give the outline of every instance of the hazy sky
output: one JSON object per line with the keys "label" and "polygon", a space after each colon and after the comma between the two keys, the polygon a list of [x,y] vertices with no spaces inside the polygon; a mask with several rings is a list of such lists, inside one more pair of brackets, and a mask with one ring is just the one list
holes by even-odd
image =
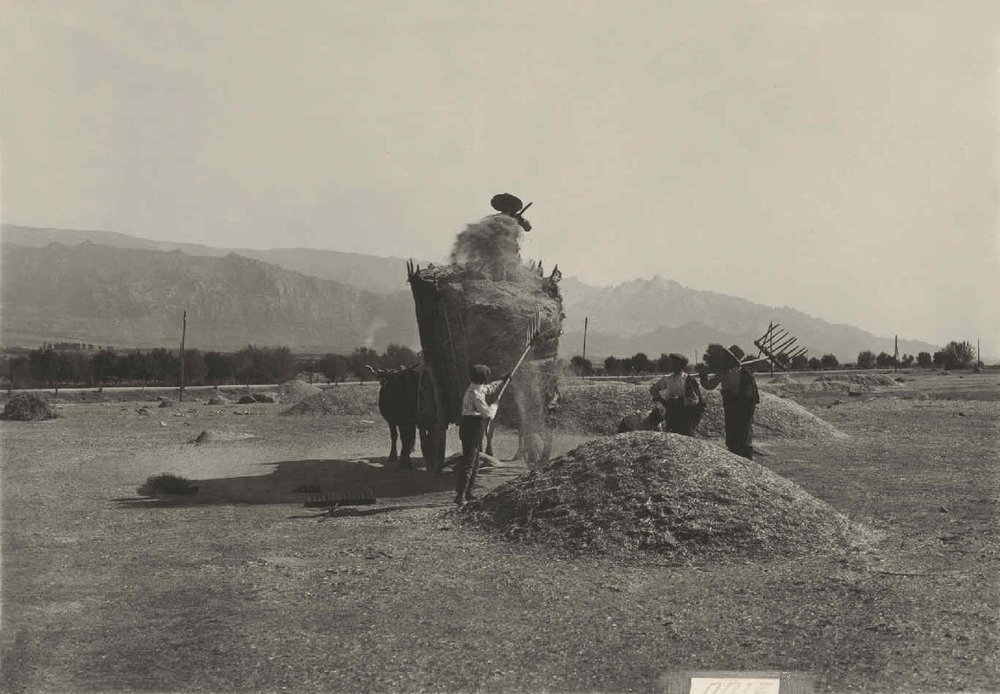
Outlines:
{"label": "hazy sky", "polygon": [[3,221],[24,225],[105,229],[156,239],[245,247],[316,247],[402,257],[443,258],[462,226],[488,213],[490,196],[507,190],[535,203],[523,253],[596,285],[661,274],[685,285],[801,309],[829,321],[851,323],[875,332],[939,341],[983,338],[983,353],[1000,354],[1000,241],[997,234],[1000,151],[1000,24],[994,2],[901,0],[610,2],[441,2],[215,1],[3,0],[0,15],[0,143]]}

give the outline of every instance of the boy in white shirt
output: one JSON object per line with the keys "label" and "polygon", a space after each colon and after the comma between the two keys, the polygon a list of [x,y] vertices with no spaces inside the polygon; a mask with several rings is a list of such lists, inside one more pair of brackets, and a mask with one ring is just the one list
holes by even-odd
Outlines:
{"label": "boy in white shirt", "polygon": [[470,384],[463,397],[462,414],[459,431],[462,448],[462,460],[455,466],[456,480],[456,490],[455,503],[461,505],[476,498],[472,492],[479,466],[479,453],[485,428],[495,416],[498,406],[496,402],[490,404],[488,400],[493,399],[510,379],[509,373],[501,380],[490,382],[491,370],[487,365],[475,364],[470,367]]}

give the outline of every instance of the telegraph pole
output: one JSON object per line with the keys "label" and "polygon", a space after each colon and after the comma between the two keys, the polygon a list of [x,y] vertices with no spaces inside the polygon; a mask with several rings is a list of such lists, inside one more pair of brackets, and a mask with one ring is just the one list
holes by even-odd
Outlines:
{"label": "telegraph pole", "polygon": [[185,349],[186,327],[186,309],[183,313],[182,324],[182,337],[180,347],[180,379],[179,402],[183,401],[185,379]]}
{"label": "telegraph pole", "polygon": [[582,357],[585,362],[586,358],[586,346],[589,317],[585,317],[585,321],[583,343],[583,352]]}

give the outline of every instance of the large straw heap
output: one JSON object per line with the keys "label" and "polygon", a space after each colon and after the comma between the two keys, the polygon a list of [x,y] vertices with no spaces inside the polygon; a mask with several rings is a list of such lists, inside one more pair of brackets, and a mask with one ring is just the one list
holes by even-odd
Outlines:
{"label": "large straw heap", "polygon": [[507,483],[465,507],[460,515],[466,522],[506,539],[549,546],[561,551],[607,554],[617,556],[652,554],[678,562],[784,556],[843,551],[861,537],[859,531],[845,516],[788,480],[755,463],[733,455],[714,443],[674,434],[635,432],[590,441],[545,465]]}

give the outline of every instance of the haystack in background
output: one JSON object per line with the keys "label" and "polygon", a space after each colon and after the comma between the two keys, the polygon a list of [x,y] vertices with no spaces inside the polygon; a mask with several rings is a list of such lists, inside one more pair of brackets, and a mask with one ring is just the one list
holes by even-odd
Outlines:
{"label": "haystack in background", "polygon": [[815,382],[845,382],[868,386],[894,386],[898,384],[893,377],[886,374],[873,374],[855,373],[853,374],[827,374],[816,377]]}
{"label": "haystack in background", "polygon": [[817,377],[813,380],[804,382],[791,379],[781,380],[777,377],[768,382],[763,383],[762,387],[778,395],[795,395],[801,393],[833,392],[854,394],[878,391],[879,389],[898,385],[897,381],[889,375],[879,374],[853,373],[855,374],[825,374]]}
{"label": "haystack in background", "polygon": [[294,416],[379,416],[378,405],[379,388],[350,385],[340,386],[304,398],[279,414]]}
{"label": "haystack in background", "polygon": [[22,393],[14,396],[7,402],[2,413],[0,413],[0,419],[15,421],[40,421],[54,419],[58,416],[49,404],[36,395],[28,393]]}
{"label": "haystack in background", "polygon": [[677,561],[720,561],[843,551],[859,538],[859,531],[848,519],[789,480],[708,442],[675,434],[632,432],[586,443],[542,467],[509,482],[464,507],[460,516],[465,522],[506,539],[546,545],[561,550],[617,555],[653,554]]}
{"label": "haystack in background", "polygon": [[286,382],[279,385],[276,390],[281,402],[292,403],[298,402],[307,397],[318,395],[324,391],[318,387],[301,380],[295,379]]}
{"label": "haystack in background", "polygon": [[[648,386],[617,383],[588,383],[583,385],[564,386],[560,393],[560,405],[554,422],[559,430],[571,433],[598,434],[614,434],[622,417],[638,412],[645,414],[653,407]],[[753,422],[755,437],[765,438],[769,437],[801,439],[846,438],[845,434],[796,403],[762,391]],[[703,392],[707,407],[695,432],[696,436],[706,438],[724,437],[724,415],[720,393],[716,390]]]}

